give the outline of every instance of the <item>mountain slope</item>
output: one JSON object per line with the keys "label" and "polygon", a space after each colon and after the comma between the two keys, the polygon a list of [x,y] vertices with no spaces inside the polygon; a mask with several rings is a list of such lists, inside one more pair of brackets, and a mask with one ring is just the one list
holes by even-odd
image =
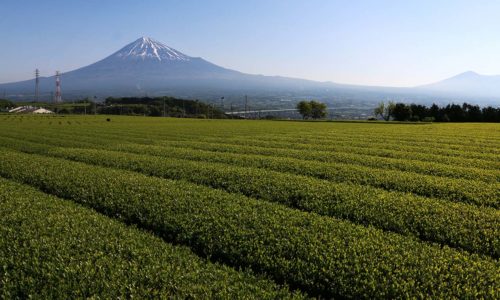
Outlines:
{"label": "mountain slope", "polygon": [[[153,95],[169,92],[174,95],[184,90],[213,92],[219,91],[263,89],[294,90],[301,89],[306,86],[315,87],[323,84],[311,81],[278,77],[272,77],[246,74],[215,65],[201,58],[188,56],[151,38],[142,37],[102,60],[82,68],[62,74],[62,81],[63,97],[74,97],[96,94],[107,96],[129,96],[149,94]],[[34,79],[20,82],[0,85],[0,88],[7,89],[10,94],[32,94],[34,89]],[[40,78],[40,91],[47,93],[54,90],[55,81],[53,77]]]}
{"label": "mountain slope", "polygon": [[458,97],[481,97],[500,98],[500,75],[482,75],[472,71],[468,71],[436,83],[417,87],[417,90],[424,92],[431,92],[437,94],[448,95]]}

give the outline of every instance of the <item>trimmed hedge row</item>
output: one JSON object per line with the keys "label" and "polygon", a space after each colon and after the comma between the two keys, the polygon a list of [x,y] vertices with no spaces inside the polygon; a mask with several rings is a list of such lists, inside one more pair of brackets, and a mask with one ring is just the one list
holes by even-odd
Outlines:
{"label": "trimmed hedge row", "polygon": [[[413,132],[411,137],[402,137],[400,133],[393,135],[386,135],[379,132],[375,133],[373,132],[361,133],[358,131],[353,131],[342,133],[336,132],[325,135],[312,131],[308,131],[298,135],[294,133],[288,136],[283,136],[261,135],[257,141],[269,144],[291,144],[299,149],[303,147],[313,146],[318,148],[331,147],[342,145],[357,147],[363,147],[366,145],[371,145],[375,148],[392,149],[399,149],[403,147],[410,152],[419,152],[422,150],[426,153],[431,153],[449,156],[467,156],[471,158],[483,158],[487,159],[500,154],[500,151],[495,147],[496,141],[491,138],[471,141],[471,136],[459,138],[447,138],[450,136],[435,136],[431,139],[425,138],[417,135]],[[243,139],[235,138],[234,141],[238,140],[243,141]]]}
{"label": "trimmed hedge row", "polygon": [[375,157],[381,157],[421,162],[431,162],[469,168],[482,168],[490,170],[499,170],[500,164],[496,158],[488,160],[469,158],[462,156],[450,156],[419,152],[410,152],[402,144],[398,150],[383,148],[378,148],[368,143],[365,146],[355,147],[348,145],[338,145],[335,143],[323,147],[316,145],[304,144],[303,147],[297,147],[296,144],[281,144],[256,140],[241,140],[216,138],[218,139],[205,139],[202,141],[192,141],[188,140],[178,141],[159,141],[155,143],[159,145],[176,145],[182,144],[194,147],[206,149],[211,148],[217,148],[221,151],[228,151],[225,149],[232,149],[245,148],[252,153],[260,152],[262,154],[265,152],[278,154],[280,152],[285,155],[288,151],[291,155],[300,155],[305,151],[310,154],[303,159],[325,161],[329,161],[329,156],[335,152],[359,154]]}
{"label": "trimmed hedge row", "polygon": [[[176,159],[163,159],[156,157],[115,152],[77,149],[59,149],[43,144],[8,139],[6,146],[25,152],[52,155],[83,162],[131,170],[166,178],[187,180],[192,182],[243,194],[249,196],[283,204],[303,210],[350,220],[354,222],[373,226],[407,235],[414,235],[425,240],[437,242],[469,251],[489,255],[496,258],[500,257],[500,212],[494,209],[473,207],[458,203],[454,204],[397,192],[388,192],[371,187],[348,184],[335,184],[301,176],[292,175],[207,162],[201,163]],[[204,151],[194,151],[177,148],[167,149],[153,146],[123,145],[118,149],[144,153],[160,154],[191,159],[207,159]],[[222,152],[211,161],[228,161],[232,157],[226,158]],[[250,158],[246,164],[259,166],[259,160]],[[277,165],[288,167],[287,163]]]}
{"label": "trimmed hedge row", "polygon": [[[432,161],[415,160],[410,157],[398,158],[379,156],[374,156],[373,152],[357,153],[350,148],[338,149],[331,149],[328,151],[320,151],[320,148],[311,147],[302,150],[286,148],[274,148],[270,151],[252,147],[249,151],[247,146],[229,146],[227,150],[231,150],[231,152],[248,154],[252,153],[259,154],[266,154],[274,156],[296,158],[310,161],[333,162],[352,164],[378,168],[406,171],[414,172],[427,175],[476,180],[481,180],[487,182],[500,182],[500,171],[495,169],[484,169],[470,166],[452,165],[444,163]],[[189,146],[189,142],[174,142],[173,145],[179,147],[184,147]],[[161,143],[168,147],[169,143]],[[214,141],[220,148],[221,144]],[[200,146],[195,143],[195,147]],[[211,148],[212,144],[207,146]],[[223,144],[223,148],[227,147]]]}
{"label": "trimmed hedge row", "polygon": [[[403,159],[399,158],[381,157],[365,154],[342,152],[330,152],[326,153],[312,149],[306,150],[275,149],[270,151],[262,149],[249,148],[245,146],[227,147],[223,146],[226,153],[245,154],[269,155],[274,157],[295,158],[303,160],[312,161],[316,163],[320,161],[325,162],[353,164],[381,169],[387,169],[414,172],[421,174],[436,176],[474,180],[478,180],[490,183],[496,183],[500,181],[500,171],[458,166],[453,166],[441,163]],[[113,145],[120,144],[124,142],[131,141],[139,146],[149,146],[147,141],[151,141],[151,139],[144,138],[140,139],[121,136],[120,137],[94,134],[92,137],[78,135],[78,141],[84,143],[102,145],[108,145],[108,149],[113,150]],[[191,140],[165,142],[163,146],[170,148],[173,147],[189,148]],[[194,149],[205,149],[195,142]],[[208,144],[206,151],[213,148],[213,144]],[[48,137],[44,137],[42,141],[49,141],[53,139]],[[217,144],[217,152],[220,152],[221,144]],[[170,142],[173,146],[168,146]]]}
{"label": "trimmed hedge row", "polygon": [[93,298],[225,298],[229,299],[258,298],[268,299],[303,298],[300,294],[293,294],[271,282],[227,267],[206,262],[198,257],[185,247],[169,245],[160,239],[140,230],[132,228],[68,201],[45,194],[30,187],[0,178],[0,268],[0,299],[40,298],[45,299]]}
{"label": "trimmed hedge row", "polygon": [[[428,197],[434,197],[451,201],[462,202],[482,206],[500,207],[500,183],[487,183],[475,180],[467,180],[433,176],[393,170],[377,169],[363,166],[340,163],[314,163],[310,161],[273,157],[269,158],[265,157],[255,157],[248,159],[232,159],[232,163],[243,166],[247,165],[252,166],[259,165],[276,171],[302,174],[316,177],[336,182],[348,182],[404,192],[409,192]],[[104,146],[101,148],[121,149],[120,144],[109,147]],[[125,147],[126,151],[132,151],[135,146]],[[302,158],[308,154],[302,151]]]}
{"label": "trimmed hedge row", "polygon": [[196,252],[234,266],[251,267],[254,271],[263,272],[281,282],[286,282],[295,287],[299,287],[310,294],[325,297],[375,298],[420,297],[424,295],[435,298],[472,297],[497,298],[500,294],[500,265],[498,261],[444,247],[430,245],[399,235],[357,225],[348,222],[298,211],[275,204],[235,195],[179,181],[164,180],[130,172],[114,170],[58,159],[6,151],[0,152],[0,175],[38,187],[47,192],[79,202],[103,213],[149,229],[169,240],[189,245]]}
{"label": "trimmed hedge row", "polygon": [[186,180],[235,193],[240,193],[252,197],[280,203],[303,210],[345,219],[408,235],[415,235],[422,239],[436,242],[500,258],[500,211],[492,208],[478,208],[473,206],[430,199],[402,193],[388,192],[370,187],[348,184],[335,184],[307,177],[274,172],[260,169],[239,167],[215,163],[205,162],[201,163],[182,159],[164,158],[101,150],[60,148],[51,150],[47,154],[86,163],[130,170],[165,178]]}
{"label": "trimmed hedge row", "polygon": [[[471,177],[466,170],[473,170],[469,173],[475,173],[474,170],[487,169],[497,180],[499,176],[500,163],[495,156],[489,160],[475,159],[465,157],[467,152],[461,151],[461,156],[447,156],[418,152],[409,152],[407,148],[401,145],[399,150],[391,150],[386,147],[381,148],[369,143],[356,147],[349,143],[340,144],[339,142],[324,145],[310,144],[299,144],[300,138],[294,143],[281,143],[271,140],[230,138],[175,135],[163,137],[165,140],[158,140],[158,136],[148,132],[139,137],[134,137],[128,132],[118,135],[106,132],[81,131],[77,137],[81,142],[95,143],[99,140],[108,143],[118,143],[129,142],[141,144],[155,144],[199,148],[208,150],[214,148],[220,151],[240,151],[245,148],[248,153],[300,158],[308,160],[329,161],[335,162],[335,154],[343,154],[360,155],[370,160],[377,160],[383,164],[388,164],[390,168],[402,169],[407,163],[428,165],[432,168],[456,168],[458,173],[467,178]],[[72,133],[56,132],[46,132],[45,137],[68,138],[72,139],[76,136]],[[18,137],[20,134],[6,133],[13,137]],[[445,169],[442,174],[453,174]],[[23,138],[29,137],[27,133],[23,132]],[[39,135],[34,134],[32,138],[39,139]],[[303,151],[307,151],[308,155],[304,156]],[[420,168],[424,173],[426,168]],[[442,176],[439,170],[437,176]],[[363,160],[356,160],[357,164]],[[400,161],[402,166],[397,165]]]}
{"label": "trimmed hedge row", "polygon": [[[462,202],[480,206],[500,207],[500,183],[488,183],[480,181],[431,176],[408,172],[373,168],[343,163],[323,163],[286,158],[261,156],[257,157],[221,155],[213,154],[213,160],[218,161],[225,160],[240,166],[263,167],[277,171],[293,173],[311,176],[336,182],[347,182],[403,192],[409,192],[419,195],[443,199],[451,201]],[[139,145],[123,145],[117,144],[105,145],[103,141],[97,140],[95,146],[86,142],[71,141],[67,143],[63,140],[45,138],[41,141],[58,145],[106,149],[120,149],[130,152],[145,151],[149,149]],[[159,152],[164,153],[169,152],[156,147],[152,152]],[[302,152],[302,158],[308,153]]]}
{"label": "trimmed hedge row", "polygon": [[[323,146],[304,144],[304,147],[299,148],[293,144],[275,144],[272,142],[265,142],[257,140],[253,140],[213,139],[206,139],[204,140],[158,141],[154,143],[160,146],[176,145],[180,147],[186,147],[210,150],[215,149],[226,152],[239,151],[242,149],[247,149],[248,153],[268,155],[276,155],[300,158],[308,160],[329,161],[332,153],[346,153],[362,155],[374,158],[399,159],[410,162],[432,163],[454,167],[485,169],[490,172],[496,172],[500,167],[500,163],[496,160],[490,160],[474,159],[456,156],[446,156],[417,152],[410,152],[402,146],[400,150],[393,150],[385,148],[377,148],[369,144],[358,147],[353,147],[349,145],[340,145],[333,143],[327,146]],[[133,139],[138,142],[140,139]],[[305,157],[304,153],[309,153]]]}

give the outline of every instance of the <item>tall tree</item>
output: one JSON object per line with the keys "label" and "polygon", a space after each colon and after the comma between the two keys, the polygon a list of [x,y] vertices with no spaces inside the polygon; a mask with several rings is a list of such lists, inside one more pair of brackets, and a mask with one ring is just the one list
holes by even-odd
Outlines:
{"label": "tall tree", "polygon": [[305,101],[300,101],[297,105],[296,107],[300,114],[302,115],[303,119],[308,119],[312,117],[312,109],[311,102]]}
{"label": "tall tree", "polygon": [[427,107],[423,105],[417,104],[411,104],[410,107],[412,113],[411,120],[414,121],[420,121],[428,117],[429,117],[429,112]]}
{"label": "tall tree", "polygon": [[395,121],[409,121],[412,116],[412,111],[410,106],[406,104],[402,103],[396,103],[392,111],[392,115]]}
{"label": "tall tree", "polygon": [[326,117],[327,113],[327,107],[325,103],[323,103],[315,101],[311,101],[310,103],[311,107],[311,115],[313,119],[322,119]]}
{"label": "tall tree", "polygon": [[302,115],[303,119],[321,119],[326,117],[327,113],[327,107],[325,103],[323,103],[316,101],[300,101],[297,105],[296,107],[301,115]]}
{"label": "tall tree", "polygon": [[0,109],[6,108],[10,108],[15,106],[15,104],[8,100],[2,99],[0,99]]}
{"label": "tall tree", "polygon": [[376,116],[380,116],[382,118],[386,121],[389,121],[391,116],[392,116],[392,112],[394,108],[395,105],[394,102],[390,101],[386,105],[384,102],[380,102],[378,106],[374,109],[374,113]]}

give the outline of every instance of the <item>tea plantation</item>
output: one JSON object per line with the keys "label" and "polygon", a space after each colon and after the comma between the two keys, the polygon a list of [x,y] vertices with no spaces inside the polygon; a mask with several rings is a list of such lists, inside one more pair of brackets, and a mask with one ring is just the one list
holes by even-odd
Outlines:
{"label": "tea plantation", "polygon": [[500,298],[500,124],[474,124],[376,123],[174,119],[137,117],[0,115],[0,298],[209,298],[228,299],[345,298],[368,299],[405,298]]}

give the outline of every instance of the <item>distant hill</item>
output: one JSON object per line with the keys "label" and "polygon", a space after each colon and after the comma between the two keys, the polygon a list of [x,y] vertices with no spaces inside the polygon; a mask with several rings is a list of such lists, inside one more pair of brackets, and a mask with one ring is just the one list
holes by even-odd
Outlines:
{"label": "distant hill", "polygon": [[491,98],[496,99],[500,98],[500,75],[482,75],[472,71],[468,71],[463,73],[436,83],[431,84],[418,87],[417,90],[424,92],[436,94],[447,95],[453,97],[459,97],[463,98],[472,97]]}

